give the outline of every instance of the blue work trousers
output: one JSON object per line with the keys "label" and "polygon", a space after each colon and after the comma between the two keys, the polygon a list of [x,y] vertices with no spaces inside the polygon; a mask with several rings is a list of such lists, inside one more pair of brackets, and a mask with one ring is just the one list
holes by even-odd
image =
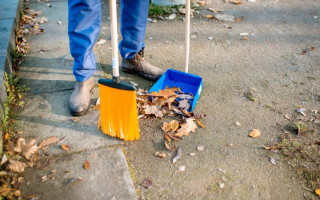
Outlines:
{"label": "blue work trousers", "polygon": [[[68,30],[70,50],[71,54],[74,59],[73,73],[77,81],[82,82],[87,80],[94,74],[96,67],[95,57],[92,49],[97,39],[100,30],[101,20],[101,0],[68,0]],[[122,40],[120,41],[119,48],[121,56],[125,59],[132,59],[144,46],[144,38],[146,29],[148,12],[149,0],[121,0],[121,30]]]}

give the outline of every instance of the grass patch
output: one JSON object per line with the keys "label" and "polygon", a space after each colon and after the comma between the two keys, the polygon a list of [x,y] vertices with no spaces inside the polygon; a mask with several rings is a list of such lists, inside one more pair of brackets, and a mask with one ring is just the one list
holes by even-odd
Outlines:
{"label": "grass patch", "polygon": [[150,16],[162,16],[164,15],[173,13],[173,7],[171,6],[161,6],[150,3],[149,5],[149,9],[148,14]]}
{"label": "grass patch", "polygon": [[[185,5],[182,5],[166,6],[152,4],[150,1],[149,6],[149,8],[148,15],[153,17],[158,16],[168,15],[171,14],[175,13],[179,13],[179,9],[181,8],[185,8]],[[190,8],[196,10],[200,8],[192,4]]]}
{"label": "grass patch", "polygon": [[11,49],[12,62],[15,63],[16,63],[24,57],[24,54],[23,53],[18,51],[17,49],[13,49],[12,51]]}
{"label": "grass patch", "polygon": [[306,123],[302,122],[297,122],[290,124],[288,128],[293,132],[299,134],[297,135],[303,134],[309,131],[310,129],[308,125]]}
{"label": "grass patch", "polygon": [[250,100],[251,101],[256,101],[258,100],[254,97],[252,92],[250,91],[246,92],[245,92],[244,96]]}
{"label": "grass patch", "polygon": [[5,138],[3,139],[8,139],[8,137],[9,133],[14,132],[16,127],[16,123],[14,119],[16,119],[18,115],[12,111],[13,106],[21,106],[25,103],[22,100],[22,92],[28,91],[28,87],[19,85],[20,78],[19,78],[13,73],[12,73],[8,76],[5,72],[4,74],[4,78],[7,95],[7,96],[4,103],[4,108],[0,109],[1,119],[0,127],[3,133]]}
{"label": "grass patch", "polygon": [[281,148],[281,153],[284,158],[291,167],[301,176],[306,180],[308,187],[315,189],[320,188],[320,158],[319,160],[320,154],[320,145],[316,143],[309,142],[308,140],[284,139],[282,139],[280,144]]}

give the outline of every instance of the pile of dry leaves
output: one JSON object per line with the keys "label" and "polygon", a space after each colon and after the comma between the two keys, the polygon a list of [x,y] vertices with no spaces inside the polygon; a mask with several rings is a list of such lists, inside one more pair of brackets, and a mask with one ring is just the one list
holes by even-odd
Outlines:
{"label": "pile of dry leaves", "polygon": [[38,34],[44,33],[44,29],[39,27],[39,25],[44,23],[49,21],[48,20],[46,17],[40,17],[41,14],[42,16],[42,11],[35,11],[31,9],[27,8],[24,9],[24,14],[21,16],[19,26],[19,33],[24,35],[27,34],[37,35]]}
{"label": "pile of dry leaves", "polygon": [[[27,167],[35,167],[40,170],[44,170],[50,166],[50,158],[39,158],[39,150],[44,150],[50,146],[56,144],[60,144],[67,139],[66,138],[60,137],[50,136],[48,139],[44,140],[37,146],[36,140],[32,139],[26,141],[25,138],[19,137],[15,143],[10,140],[6,142],[6,151],[3,155],[1,159],[0,184],[1,184],[0,191],[0,195],[6,199],[10,199],[19,198],[21,194],[19,188],[19,184],[25,181],[21,173],[23,173]],[[66,145],[61,144],[61,147]]]}
{"label": "pile of dry leaves", "polygon": [[[164,131],[165,143],[164,143],[167,150],[172,151],[176,150],[175,142],[178,142],[184,136],[188,136],[190,132],[194,132],[198,128],[197,124],[204,129],[205,127],[200,121],[201,118],[205,117],[205,115],[199,115],[188,111],[191,106],[191,102],[194,97],[191,93],[186,93],[182,92],[180,88],[173,87],[168,89],[168,87],[163,90],[159,90],[159,92],[152,92],[148,95],[148,91],[140,89],[137,92],[137,103],[139,118],[145,118],[148,116],[162,117],[165,115],[172,116],[176,116],[179,120],[173,120],[169,122],[164,122],[162,126],[162,130]],[[155,155],[159,157],[166,157],[164,153],[157,152]]]}
{"label": "pile of dry leaves", "polygon": [[25,7],[22,13],[21,11],[21,15],[19,24],[16,28],[15,31],[15,35],[16,45],[14,54],[15,53],[16,54],[13,62],[14,62],[15,67],[19,64],[23,56],[21,56],[26,54],[30,48],[29,44],[24,36],[25,35],[33,34],[34,35],[44,33],[44,29],[39,27],[39,25],[44,23],[48,21],[49,20],[45,17],[40,17],[38,16],[42,15],[42,11],[36,11],[26,8]]}

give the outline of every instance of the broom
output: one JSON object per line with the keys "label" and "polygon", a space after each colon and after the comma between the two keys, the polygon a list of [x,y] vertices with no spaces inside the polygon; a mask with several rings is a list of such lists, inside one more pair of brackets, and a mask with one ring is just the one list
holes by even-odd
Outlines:
{"label": "broom", "polygon": [[99,127],[101,126],[102,132],[113,137],[117,137],[121,139],[128,140],[134,140],[139,139],[139,128],[135,90],[133,86],[122,82],[120,82],[119,68],[118,53],[118,44],[117,23],[117,19],[116,0],[110,0],[111,35],[112,41],[112,60],[113,76],[112,80],[105,79],[101,79],[98,81],[99,85],[100,107],[100,118]]}

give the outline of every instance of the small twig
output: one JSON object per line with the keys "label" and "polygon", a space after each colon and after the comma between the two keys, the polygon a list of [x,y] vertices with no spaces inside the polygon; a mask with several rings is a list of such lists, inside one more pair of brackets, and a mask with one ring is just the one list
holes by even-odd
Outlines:
{"label": "small twig", "polygon": [[308,188],[304,187],[301,187],[304,189],[310,192],[314,193],[314,191]]}

